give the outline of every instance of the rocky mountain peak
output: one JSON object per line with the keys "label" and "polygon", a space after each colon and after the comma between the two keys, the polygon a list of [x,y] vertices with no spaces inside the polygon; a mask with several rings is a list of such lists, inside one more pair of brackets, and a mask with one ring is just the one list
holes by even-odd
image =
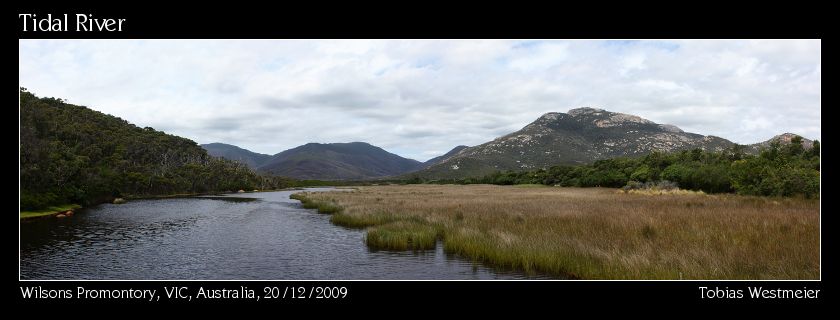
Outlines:
{"label": "rocky mountain peak", "polygon": [[555,112],[549,112],[544,114],[537,120],[543,119],[541,120],[557,120],[562,114],[563,113]]}
{"label": "rocky mountain peak", "polygon": [[784,133],[773,137],[771,140],[777,140],[781,142],[790,142],[793,138],[798,137],[802,137],[798,135],[791,133]]}
{"label": "rocky mountain peak", "polygon": [[799,135],[792,133],[784,133],[773,137],[762,144],[768,145],[773,142],[778,142],[782,145],[790,144],[793,138],[798,137],[802,138],[802,144],[804,148],[808,149],[813,146],[813,141],[805,138]]}
{"label": "rocky mountain peak", "polygon": [[[584,107],[569,110],[568,115],[580,121],[591,121],[596,127],[603,128],[619,126],[623,124],[631,123],[642,124],[654,124],[653,122],[635,115],[613,112],[597,108]],[[676,132],[683,132],[675,127],[672,126],[667,129],[663,128],[667,131]],[[671,131],[675,128],[680,131]]]}
{"label": "rocky mountain peak", "polygon": [[530,170],[558,165],[575,165],[616,157],[639,156],[653,152],[670,152],[697,148],[713,151],[719,151],[731,147],[733,143],[725,139],[686,132],[673,125],[656,123],[635,115],[613,112],[598,108],[584,107],[570,110],[566,113],[558,112],[548,112],[518,131],[497,138],[489,142],[465,149],[438,163],[422,170],[419,174],[429,177],[442,178],[477,176],[491,173],[498,170]]}
{"label": "rocky mountain peak", "polygon": [[589,114],[598,115],[599,113],[606,112],[604,109],[595,108],[587,107],[580,107],[582,108],[577,108],[571,109],[566,113],[572,116],[586,115]]}
{"label": "rocky mountain peak", "polygon": [[683,130],[678,127],[674,125],[668,124],[659,124],[660,128],[668,132],[679,133],[685,132]]}

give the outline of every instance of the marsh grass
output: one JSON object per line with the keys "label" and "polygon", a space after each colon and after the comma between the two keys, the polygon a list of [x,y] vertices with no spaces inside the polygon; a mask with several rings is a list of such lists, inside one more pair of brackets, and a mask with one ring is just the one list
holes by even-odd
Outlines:
{"label": "marsh grass", "polygon": [[380,250],[427,250],[435,248],[435,244],[438,238],[438,229],[433,226],[427,224],[410,221],[398,221],[390,223],[376,226],[369,228],[366,237],[366,243],[371,249]]}
{"label": "marsh grass", "polygon": [[616,192],[623,193],[639,195],[687,195],[702,195],[706,194],[702,191],[698,191],[681,189],[640,189],[622,190],[620,189]]}
{"label": "marsh grass", "polygon": [[513,187],[520,188],[545,188],[549,187],[549,186],[542,184],[520,184],[516,185],[513,185]]}
{"label": "marsh grass", "polygon": [[303,207],[307,209],[317,209],[317,212],[325,214],[333,214],[338,212],[342,209],[331,199],[323,199],[316,201],[310,199],[301,193],[290,194],[290,198],[301,201]]}
{"label": "marsh grass", "polygon": [[401,219],[401,218],[394,215],[383,212],[378,212],[350,215],[341,212],[332,215],[330,221],[334,224],[345,227],[352,228],[360,228],[362,229],[373,226],[386,224]]}
{"label": "marsh grass", "polygon": [[466,185],[361,186],[354,192],[319,192],[298,194],[302,201],[319,210],[323,207],[334,213],[330,218],[334,224],[357,228],[368,228],[366,243],[371,249],[400,250],[430,249],[440,238],[446,252],[501,268],[548,274],[563,278],[600,279],[819,279],[819,201],[806,199],[749,197],[732,195],[709,195],[698,193],[636,194],[601,188],[525,188],[510,186]]}

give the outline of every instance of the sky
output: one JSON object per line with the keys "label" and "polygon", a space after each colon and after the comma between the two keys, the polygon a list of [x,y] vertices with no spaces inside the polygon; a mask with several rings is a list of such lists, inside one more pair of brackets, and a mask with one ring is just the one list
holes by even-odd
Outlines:
{"label": "sky", "polygon": [[821,98],[821,40],[562,41],[558,40],[101,40],[19,40],[19,84],[38,96],[59,98],[122,118],[141,127],[147,126],[202,143],[222,142],[269,155],[309,142],[367,142],[404,157],[423,161],[442,154],[459,145],[477,145],[520,129],[547,112],[563,112],[584,106],[637,115],[655,122],[675,125],[686,131],[722,137],[741,144],[757,143],[787,131],[820,140]]}

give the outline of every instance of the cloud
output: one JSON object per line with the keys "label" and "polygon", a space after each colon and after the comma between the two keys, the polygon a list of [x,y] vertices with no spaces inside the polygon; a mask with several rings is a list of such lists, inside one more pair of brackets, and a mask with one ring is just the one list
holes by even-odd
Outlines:
{"label": "cloud", "polygon": [[641,116],[656,122],[674,124],[687,131],[720,136],[741,143],[754,143],[784,132],[796,132],[813,139],[820,139],[821,95],[821,44],[820,40],[736,41],[576,41],[347,40],[319,41],[297,40],[141,40],[20,40],[19,45],[19,83],[38,95],[59,97],[123,118],[142,127],[149,126],[204,143],[215,142],[231,143],[256,152],[272,154],[309,142],[366,141],[401,155],[423,161],[461,144],[476,145],[519,129],[546,112],[564,112],[574,107],[593,106]]}

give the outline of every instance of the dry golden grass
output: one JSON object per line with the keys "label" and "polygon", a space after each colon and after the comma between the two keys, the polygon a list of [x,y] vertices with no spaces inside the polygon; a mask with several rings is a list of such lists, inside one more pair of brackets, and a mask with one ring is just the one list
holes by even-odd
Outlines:
{"label": "dry golden grass", "polygon": [[591,279],[815,279],[819,277],[819,202],[814,200],[675,193],[657,196],[622,193],[614,189],[498,186],[486,185],[412,185],[359,187],[356,191],[307,193],[300,195],[313,203],[325,203],[339,208],[332,218],[333,223],[350,227],[369,228],[367,243],[371,248],[402,250],[434,247],[434,239],[442,239],[446,251],[489,264],[496,267],[551,274],[560,277]]}
{"label": "dry golden grass", "polygon": [[638,189],[624,190],[618,189],[617,192],[621,193],[641,195],[702,195],[706,194],[702,191],[698,191],[679,189],[673,189],[669,190],[663,189]]}

